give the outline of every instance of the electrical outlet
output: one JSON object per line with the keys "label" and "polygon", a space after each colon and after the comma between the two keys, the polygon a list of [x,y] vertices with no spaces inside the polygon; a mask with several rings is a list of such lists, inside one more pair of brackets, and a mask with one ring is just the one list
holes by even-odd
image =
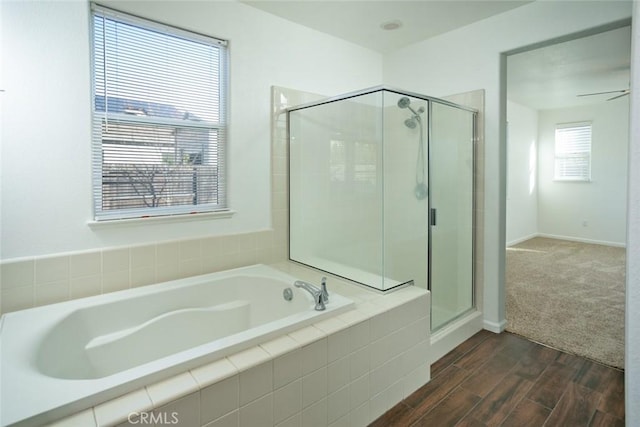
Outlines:
{"label": "electrical outlet", "polygon": [[587,220],[583,220],[582,222],[582,226],[585,227],[589,226],[588,225],[588,221]]}

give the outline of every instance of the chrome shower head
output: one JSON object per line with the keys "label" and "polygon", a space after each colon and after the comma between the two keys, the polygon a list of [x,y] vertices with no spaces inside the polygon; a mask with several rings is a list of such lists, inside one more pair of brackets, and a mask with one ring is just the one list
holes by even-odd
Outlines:
{"label": "chrome shower head", "polygon": [[416,116],[414,116],[410,118],[405,120],[404,122],[405,126],[409,128],[410,129],[414,129],[417,125],[417,123]]}
{"label": "chrome shower head", "polygon": [[408,97],[402,97],[398,100],[397,104],[399,108],[403,109],[409,107],[411,101],[410,100]]}

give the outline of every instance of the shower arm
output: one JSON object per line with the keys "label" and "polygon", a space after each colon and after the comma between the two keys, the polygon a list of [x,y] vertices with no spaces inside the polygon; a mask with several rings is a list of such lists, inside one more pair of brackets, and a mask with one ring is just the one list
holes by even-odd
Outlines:
{"label": "shower arm", "polygon": [[419,121],[421,120],[419,113],[415,110],[409,105],[408,104],[406,108],[407,108],[413,113],[415,118]]}

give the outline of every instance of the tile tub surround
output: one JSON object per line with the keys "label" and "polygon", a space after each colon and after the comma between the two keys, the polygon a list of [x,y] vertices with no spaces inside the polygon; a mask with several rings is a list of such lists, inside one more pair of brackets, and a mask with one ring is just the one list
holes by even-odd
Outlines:
{"label": "tile tub surround", "polygon": [[0,314],[13,311],[90,296],[202,274],[215,272],[258,263],[268,264],[284,260],[288,257],[284,231],[275,229],[249,233],[219,236],[196,239],[172,241],[146,245],[98,250],[6,261],[0,263]]}
{"label": "tile tub surround", "polygon": [[[324,426],[365,426],[430,380],[429,293],[416,287],[408,287],[387,295],[382,295],[335,278],[329,277],[329,288],[356,301],[355,309],[243,351],[93,407],[54,423],[58,426],[92,426],[141,425],[143,420],[134,418],[137,414],[147,419],[164,420],[167,426],[177,416],[179,426],[283,426],[319,425]],[[284,261],[273,266],[315,284],[322,273]]]}

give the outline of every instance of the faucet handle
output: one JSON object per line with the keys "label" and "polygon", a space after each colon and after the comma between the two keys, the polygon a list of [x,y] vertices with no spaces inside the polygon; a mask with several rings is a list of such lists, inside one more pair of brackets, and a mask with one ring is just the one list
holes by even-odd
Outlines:
{"label": "faucet handle", "polygon": [[315,302],[315,310],[318,311],[322,311],[326,309],[323,294],[321,291],[317,291],[319,292],[313,294],[313,295]]}
{"label": "faucet handle", "polygon": [[328,303],[329,299],[329,294],[327,288],[327,284],[326,286],[327,279],[326,277],[322,277],[321,282],[321,290],[322,300],[324,304]]}

